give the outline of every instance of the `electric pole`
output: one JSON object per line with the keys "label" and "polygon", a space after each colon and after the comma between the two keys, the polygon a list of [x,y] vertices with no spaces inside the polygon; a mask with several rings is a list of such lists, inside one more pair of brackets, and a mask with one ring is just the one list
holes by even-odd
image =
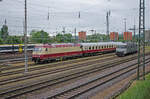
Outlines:
{"label": "electric pole", "polygon": [[133,27],[134,33],[134,42],[136,39],[135,40],[136,30],[136,25],[134,23],[134,29]]}
{"label": "electric pole", "polygon": [[132,29],[131,27],[129,30],[132,30],[134,34],[134,41],[136,41],[135,37],[136,33],[136,29],[137,31],[136,26],[135,24]]}
{"label": "electric pole", "polygon": [[65,27],[63,27],[63,31],[62,31],[64,35],[65,33]]}
{"label": "electric pole", "polygon": [[76,27],[74,30],[75,36],[75,43],[77,43],[76,31]]}
{"label": "electric pole", "polygon": [[126,18],[124,18],[124,24],[125,32],[127,32],[126,29]]}
{"label": "electric pole", "polygon": [[110,11],[108,11],[106,17],[106,26],[107,28],[106,27],[107,38],[109,41],[109,21]]}
{"label": "electric pole", "polygon": [[139,81],[140,77],[140,67],[142,63],[143,68],[143,72],[142,77],[143,75],[143,80],[145,80],[145,0],[140,0],[139,16],[139,28],[138,43],[138,63],[137,78]]}
{"label": "electric pole", "polygon": [[24,44],[25,48],[24,46],[25,59],[25,73],[28,72],[28,62],[27,49],[27,0],[25,0],[25,19],[24,32]]}
{"label": "electric pole", "polygon": [[65,35],[64,35],[66,31],[65,32],[65,27],[63,27],[63,32],[62,30],[63,34],[63,42],[65,42]]}

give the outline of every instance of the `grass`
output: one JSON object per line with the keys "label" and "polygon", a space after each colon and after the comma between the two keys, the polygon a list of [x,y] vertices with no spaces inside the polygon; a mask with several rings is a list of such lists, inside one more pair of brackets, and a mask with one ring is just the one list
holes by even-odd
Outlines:
{"label": "grass", "polygon": [[117,99],[150,99],[150,75],[149,73],[146,77],[146,80],[144,81],[135,81],[130,88],[118,97]]}

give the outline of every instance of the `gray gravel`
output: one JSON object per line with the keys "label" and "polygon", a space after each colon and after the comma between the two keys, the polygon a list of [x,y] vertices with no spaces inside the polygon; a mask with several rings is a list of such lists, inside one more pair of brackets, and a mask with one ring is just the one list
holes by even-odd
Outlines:
{"label": "gray gravel", "polygon": [[[86,78],[84,78],[73,83],[65,86],[63,86],[60,88],[55,89],[48,92],[42,93],[38,95],[33,96],[35,95],[33,95],[28,97],[28,99],[45,99],[49,97],[57,94],[67,90],[70,89],[74,88],[78,86],[91,81],[97,78],[101,77],[110,73],[111,72],[113,72],[125,67],[127,67],[127,66],[136,62],[138,61],[136,60],[135,60],[131,62],[124,63],[115,67],[110,68],[103,71],[97,75],[94,75],[90,77]],[[91,91],[86,93],[76,99],[87,99],[91,96],[95,94],[96,94],[96,92],[102,91],[104,89],[112,85],[117,82],[122,80],[128,77],[132,74],[136,72],[136,70],[134,70],[130,72],[129,73],[122,76],[114,80],[111,80],[113,81],[107,83],[102,86],[98,87],[95,89]],[[150,56],[146,56],[146,58],[150,58]]]}

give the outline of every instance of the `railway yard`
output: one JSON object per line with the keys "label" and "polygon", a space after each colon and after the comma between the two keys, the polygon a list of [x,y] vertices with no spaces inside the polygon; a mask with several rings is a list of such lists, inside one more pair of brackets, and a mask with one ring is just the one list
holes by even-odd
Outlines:
{"label": "railway yard", "polygon": [[149,17],[150,4],[148,0],[129,0],[58,0],[0,0],[0,13],[1,11],[0,20],[0,99],[127,99],[150,99],[150,86],[148,77],[150,77],[150,24],[148,19]]}
{"label": "railway yard", "polygon": [[[5,66],[1,66],[0,71],[0,97],[3,99],[13,99],[11,98],[18,99],[72,99],[74,98],[85,99],[89,98],[94,99],[100,99],[113,97],[118,92],[119,88],[112,88],[111,90],[111,87],[116,86],[115,83],[120,83],[126,79],[132,78],[129,80],[135,79],[135,77],[137,66],[137,54],[134,54],[128,55],[124,57],[119,57],[114,54],[116,53],[111,53],[103,54],[97,53],[99,54],[96,54],[84,57],[74,57],[70,59],[61,61],[57,61],[49,63],[44,63],[36,64],[30,60],[29,59],[28,66],[28,72],[25,73],[24,63],[21,59],[20,61],[16,60],[5,62]],[[148,50],[147,49],[146,58],[146,64],[147,72],[149,72],[150,60],[150,54]],[[110,87],[110,91],[105,91],[109,89]]]}

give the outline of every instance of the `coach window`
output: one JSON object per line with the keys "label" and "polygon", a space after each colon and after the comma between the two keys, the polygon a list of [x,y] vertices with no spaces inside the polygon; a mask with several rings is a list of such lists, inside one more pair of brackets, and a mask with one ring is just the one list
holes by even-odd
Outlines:
{"label": "coach window", "polygon": [[93,45],[93,49],[94,51],[94,47]]}
{"label": "coach window", "polygon": [[91,50],[91,47],[89,47],[89,50]]}

